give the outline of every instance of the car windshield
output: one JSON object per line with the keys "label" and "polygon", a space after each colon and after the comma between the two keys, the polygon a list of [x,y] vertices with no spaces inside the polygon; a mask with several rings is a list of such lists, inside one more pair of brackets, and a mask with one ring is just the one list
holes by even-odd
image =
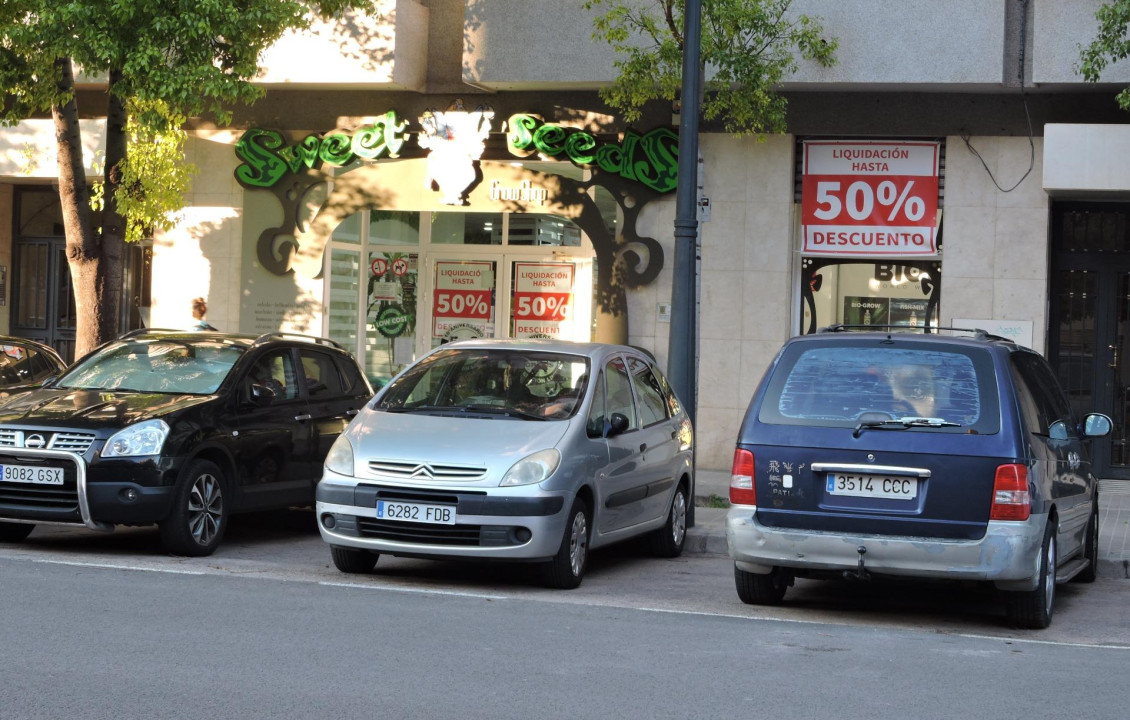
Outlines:
{"label": "car windshield", "polygon": [[455,412],[477,416],[486,415],[544,420],[563,419],[574,415],[583,397],[589,375],[589,362],[585,357],[547,352],[474,349],[442,350],[424,359],[390,384],[375,407],[392,412]]}
{"label": "car windshield", "polygon": [[74,367],[56,383],[56,387],[76,389],[100,389],[145,392],[208,395],[216,391],[245,349],[224,340],[154,338],[133,338],[127,341],[112,343]]}
{"label": "car windshield", "polygon": [[987,353],[940,347],[914,347],[826,345],[786,353],[767,389],[768,394],[760,415],[764,422],[838,427],[863,425],[877,427],[955,432],[995,432],[998,427],[994,373]]}

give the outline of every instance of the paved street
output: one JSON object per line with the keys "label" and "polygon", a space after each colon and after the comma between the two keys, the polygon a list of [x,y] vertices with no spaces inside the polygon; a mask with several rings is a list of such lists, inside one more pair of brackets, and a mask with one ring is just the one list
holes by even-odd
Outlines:
{"label": "paved street", "polygon": [[[1109,718],[1124,715],[1123,671],[1130,659],[1130,620],[1126,608],[1127,581],[1110,579],[1062,588],[1060,611],[1048,632],[1015,632],[1004,627],[990,593],[945,586],[800,583],[787,608],[744,607],[734,593],[728,558],[707,554],[657,561],[628,545],[595,555],[590,575],[578,591],[543,591],[522,566],[466,565],[382,558],[375,576],[345,576],[333,569],[307,511],[239,518],[221,552],[208,559],[178,559],[163,555],[153,530],[129,530],[111,535],[39,529],[25,546],[0,545],[0,606],[5,608],[0,640],[7,661],[0,696],[4,719],[237,717],[534,718],[577,717],[658,718],[714,717],[843,718],[1053,717],[1069,712],[1079,717]],[[1077,681],[1041,684],[1038,679],[1066,677]],[[1047,697],[1037,690],[1055,685],[1058,696]]]}

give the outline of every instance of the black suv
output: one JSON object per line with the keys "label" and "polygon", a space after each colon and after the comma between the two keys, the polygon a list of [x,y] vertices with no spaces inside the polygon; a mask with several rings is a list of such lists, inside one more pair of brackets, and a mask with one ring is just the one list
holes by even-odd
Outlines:
{"label": "black suv", "polygon": [[824,332],[787,341],[763,378],[740,429],[733,465],[727,533],[738,595],[745,603],[780,603],[793,577],[845,577],[859,579],[885,575],[989,581],[1001,590],[1010,619],[1021,627],[1043,628],[1052,620],[1056,582],[1094,579],[1097,567],[1098,495],[1088,456],[1086,439],[1110,432],[1111,419],[1095,413],[1076,419],[1047,362],[1037,353],[979,331],[973,337],[899,332]]}
{"label": "black suv", "polygon": [[312,504],[324,457],[336,438],[373,392],[356,360],[338,344],[322,338],[277,334],[258,337],[220,333],[149,330],[132,332],[89,353],[54,382],[0,403],[0,541],[17,542],[26,538],[36,524],[70,525],[110,531],[115,525],[158,525],[164,546],[170,553],[194,556],[211,554],[219,544],[231,513]]}

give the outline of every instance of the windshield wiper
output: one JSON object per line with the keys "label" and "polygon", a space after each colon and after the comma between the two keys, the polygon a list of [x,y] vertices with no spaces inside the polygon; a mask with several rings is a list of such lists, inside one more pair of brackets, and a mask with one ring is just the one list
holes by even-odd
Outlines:
{"label": "windshield wiper", "polygon": [[517,409],[511,408],[487,405],[468,405],[459,407],[463,411],[502,415],[530,420],[545,421],[545,417]]}
{"label": "windshield wiper", "polygon": [[949,421],[943,418],[931,417],[909,416],[898,418],[891,418],[887,414],[879,412],[868,412],[861,415],[858,424],[853,432],[853,437],[858,438],[864,429],[901,430],[913,427],[961,427],[960,423]]}
{"label": "windshield wiper", "polygon": [[381,404],[375,409],[383,410],[387,412],[394,413],[428,412],[441,411],[447,411],[451,412],[461,410],[461,408],[453,406],[424,405],[404,406],[394,406]]}

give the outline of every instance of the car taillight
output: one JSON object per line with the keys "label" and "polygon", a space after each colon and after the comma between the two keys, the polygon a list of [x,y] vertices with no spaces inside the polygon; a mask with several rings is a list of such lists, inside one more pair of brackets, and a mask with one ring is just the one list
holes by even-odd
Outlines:
{"label": "car taillight", "polygon": [[731,504],[756,505],[756,496],[754,484],[754,457],[751,451],[738,448],[734,454],[732,469],[732,474],[729,492],[729,499]]}
{"label": "car taillight", "polygon": [[993,500],[990,515],[990,520],[1023,521],[1029,518],[1031,507],[1031,501],[1028,485],[1028,468],[1022,464],[1006,464],[998,466],[995,476],[993,492]]}

